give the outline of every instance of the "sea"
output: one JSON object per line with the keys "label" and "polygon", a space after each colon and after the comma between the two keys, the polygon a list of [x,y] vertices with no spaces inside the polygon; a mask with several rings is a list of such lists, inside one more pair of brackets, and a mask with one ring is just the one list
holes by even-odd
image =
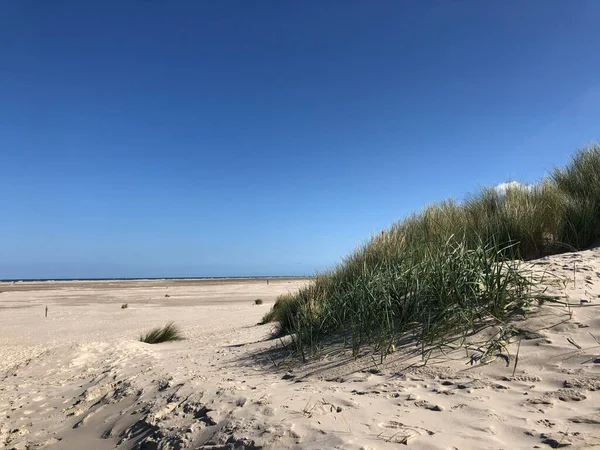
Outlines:
{"label": "sea", "polygon": [[272,280],[279,279],[294,279],[311,278],[307,276],[302,276],[294,275],[292,276],[239,276],[217,277],[153,277],[129,278],[125,277],[107,278],[30,278],[8,279],[4,279],[0,278],[0,282],[42,282],[65,281],[139,281],[162,280],[210,280],[261,279],[268,279]]}

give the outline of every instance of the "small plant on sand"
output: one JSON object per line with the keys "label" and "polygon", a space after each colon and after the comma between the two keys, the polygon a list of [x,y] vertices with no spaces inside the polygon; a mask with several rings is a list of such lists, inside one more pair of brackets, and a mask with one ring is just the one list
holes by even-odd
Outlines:
{"label": "small plant on sand", "polygon": [[261,299],[257,299],[253,302],[257,305],[261,305],[263,304],[263,300]]}
{"label": "small plant on sand", "polygon": [[171,296],[169,294],[165,294],[165,298],[169,298]]}
{"label": "small plant on sand", "polygon": [[157,327],[146,333],[141,335],[138,339],[142,342],[150,344],[154,344],[171,341],[176,341],[183,340],[184,338],[178,326],[171,322],[163,327]]}
{"label": "small plant on sand", "polygon": [[128,304],[127,303],[123,303],[125,304],[122,304],[121,309],[126,309],[128,308]]}

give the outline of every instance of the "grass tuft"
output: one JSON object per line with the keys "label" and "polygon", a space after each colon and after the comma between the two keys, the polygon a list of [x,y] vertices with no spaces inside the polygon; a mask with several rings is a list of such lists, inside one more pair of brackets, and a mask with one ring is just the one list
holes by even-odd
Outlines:
{"label": "grass tuft", "polygon": [[123,303],[125,304],[122,304],[121,309],[126,309],[128,308],[128,304],[127,303]]}
{"label": "grass tuft", "polygon": [[263,304],[263,300],[261,299],[257,299],[254,301],[255,305],[261,305]]}
{"label": "grass tuft", "polygon": [[274,335],[278,336],[287,333],[292,327],[292,321],[294,316],[297,312],[300,303],[294,294],[288,293],[279,296],[271,310],[263,316],[262,324],[263,324],[276,322],[276,328],[274,331]]}
{"label": "grass tuft", "polygon": [[146,333],[141,335],[138,339],[142,342],[150,344],[156,344],[164,342],[172,341],[176,341],[183,340],[184,338],[178,326],[171,322],[163,327],[157,327]]}

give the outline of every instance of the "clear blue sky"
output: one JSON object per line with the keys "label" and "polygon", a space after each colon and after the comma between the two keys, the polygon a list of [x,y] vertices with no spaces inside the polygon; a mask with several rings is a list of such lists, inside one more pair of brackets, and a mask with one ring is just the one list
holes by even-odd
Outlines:
{"label": "clear blue sky", "polygon": [[600,2],[592,1],[282,1],[19,1],[0,1],[0,219],[0,278],[49,277],[219,276],[309,274],[332,265],[375,232],[429,203],[449,197],[460,199],[478,187],[513,180],[531,183],[555,165],[563,165],[575,149],[600,138]]}

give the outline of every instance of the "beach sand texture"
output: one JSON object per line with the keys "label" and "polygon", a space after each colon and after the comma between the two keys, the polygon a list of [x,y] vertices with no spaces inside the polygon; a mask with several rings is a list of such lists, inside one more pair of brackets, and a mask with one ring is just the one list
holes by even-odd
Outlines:
{"label": "beach sand texture", "polygon": [[[485,366],[469,362],[480,344],[499,330],[497,326],[472,337],[468,352],[463,348],[434,353],[425,365],[419,348],[409,341],[383,361],[368,354],[356,360],[346,351],[333,347],[306,364],[285,360],[283,352],[272,350],[281,342],[268,339],[272,325],[257,325],[278,295],[309,282],[295,279],[257,280],[192,280],[2,283],[0,297],[0,448],[99,449],[305,449],[391,449],[403,444],[420,449],[600,448],[600,249],[553,256],[539,260],[536,270],[546,272],[547,294],[566,295],[574,307],[545,303],[514,325],[523,331],[516,370],[517,339],[509,345],[510,361],[500,356]],[[173,320],[187,339],[150,346],[136,340],[142,332]],[[260,297],[265,304],[253,304]]]}

